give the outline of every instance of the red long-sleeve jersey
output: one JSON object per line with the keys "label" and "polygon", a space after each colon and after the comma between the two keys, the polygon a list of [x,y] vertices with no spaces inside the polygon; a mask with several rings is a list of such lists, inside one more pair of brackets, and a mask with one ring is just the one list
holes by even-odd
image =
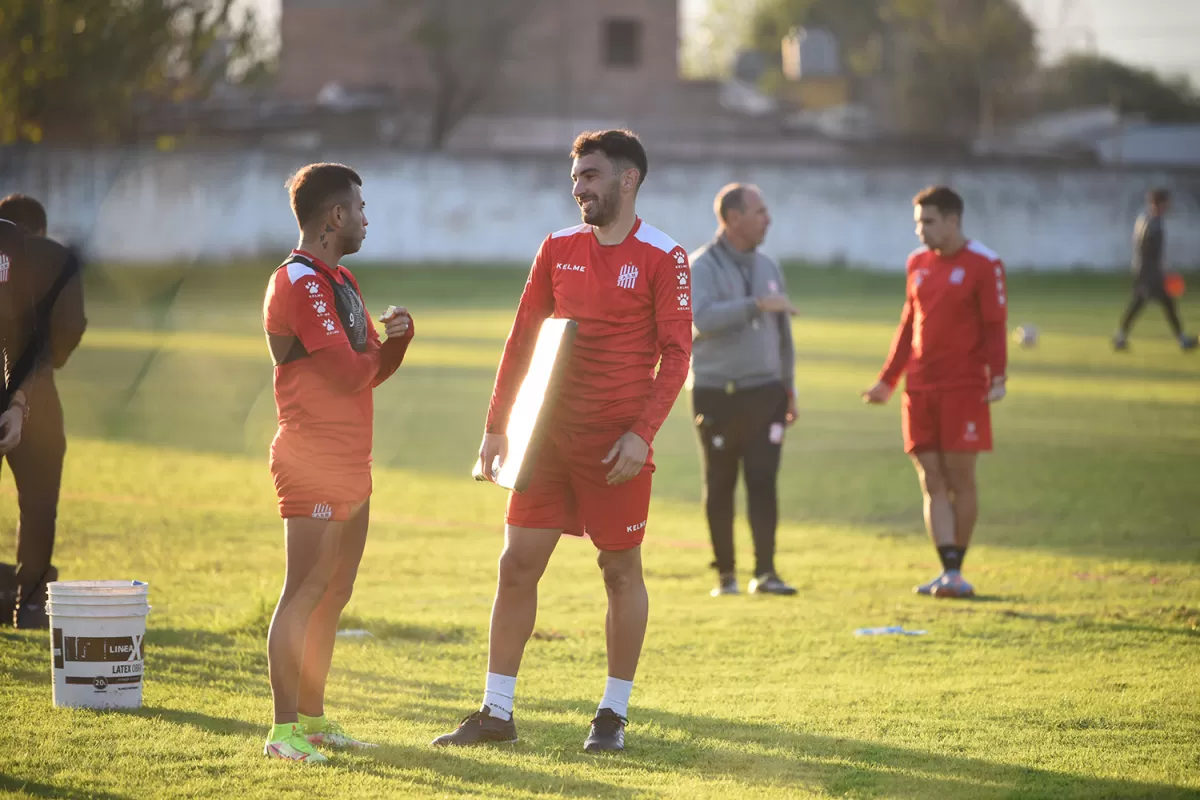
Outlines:
{"label": "red long-sleeve jersey", "polygon": [[292,452],[302,453],[313,460],[313,466],[340,473],[369,472],[373,430],[373,388],[391,376],[400,365],[416,329],[412,325],[405,336],[382,342],[364,306],[356,281],[344,266],[331,267],[310,254],[292,251],[307,262],[291,261],[276,271],[268,286],[264,302],[264,327],[268,336],[297,341],[303,349],[295,359],[285,359],[275,367],[274,386],[279,428],[273,448],[284,442]]}
{"label": "red long-sleeve jersey", "polygon": [[907,369],[907,390],[916,391],[987,386],[990,378],[1005,375],[1007,356],[1007,292],[1004,266],[997,254],[978,242],[969,241],[964,248],[953,254],[940,254],[924,246],[913,252],[908,259],[906,297],[900,324],[893,341],[888,359],[878,378],[893,388]]}
{"label": "red long-sleeve jersey", "polygon": [[550,317],[573,319],[577,324],[573,356],[566,369],[559,398],[551,419],[554,424],[571,428],[624,427],[651,443],[687,378],[692,341],[691,274],[686,252],[666,234],[638,219],[626,240],[612,247],[599,244],[590,225],[581,225],[554,233],[542,243],[531,269],[499,367],[487,417],[488,432],[506,432],[509,413],[528,366],[542,321]]}

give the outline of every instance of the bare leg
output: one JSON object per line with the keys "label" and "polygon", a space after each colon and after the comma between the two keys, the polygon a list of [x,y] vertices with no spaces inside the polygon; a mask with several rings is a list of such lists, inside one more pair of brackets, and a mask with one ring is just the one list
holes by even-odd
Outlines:
{"label": "bare leg", "polygon": [[272,620],[268,635],[269,673],[274,705],[274,720],[276,725],[297,722],[300,677],[306,631],[310,617],[324,595],[330,579],[339,538],[345,523],[301,518],[285,519],[286,555],[287,563],[284,587]]}
{"label": "bare leg", "polygon": [[608,599],[608,609],[606,619],[606,637],[609,677],[632,681],[635,675],[646,631],[648,616],[648,596],[643,577],[640,546],[621,551],[601,551],[598,562],[603,573]]}
{"label": "bare leg", "polygon": [[536,619],[538,583],[561,536],[559,529],[536,529],[507,526],[505,536],[505,547],[500,558],[497,590],[492,610],[489,638],[489,672],[509,676],[517,676],[524,648],[533,631]]}
{"label": "bare leg", "polygon": [[369,499],[345,525],[337,545],[332,574],[324,594],[308,620],[300,678],[298,711],[308,716],[321,716],[324,712],[324,691],[335,645],[337,626],[342,611],[350,598],[366,542],[369,520]]}
{"label": "bare leg", "polygon": [[966,549],[970,543],[978,515],[978,496],[976,482],[976,467],[978,454],[974,452],[947,452],[942,454],[945,467],[944,475],[950,490],[953,494],[954,536],[952,543],[962,550]]}
{"label": "bare leg", "polygon": [[927,531],[936,546],[956,546],[955,518],[954,507],[951,501],[942,453],[938,452],[920,452],[911,456],[920,481],[924,497],[924,515]]}

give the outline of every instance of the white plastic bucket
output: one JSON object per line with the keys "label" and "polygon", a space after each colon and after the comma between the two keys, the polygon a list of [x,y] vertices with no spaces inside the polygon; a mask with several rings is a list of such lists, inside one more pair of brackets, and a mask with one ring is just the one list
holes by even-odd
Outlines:
{"label": "white plastic bucket", "polygon": [[54,707],[117,708],[138,708],[142,705],[144,670],[144,641],[148,603],[148,584],[138,581],[58,581],[47,584],[52,648],[53,701]]}

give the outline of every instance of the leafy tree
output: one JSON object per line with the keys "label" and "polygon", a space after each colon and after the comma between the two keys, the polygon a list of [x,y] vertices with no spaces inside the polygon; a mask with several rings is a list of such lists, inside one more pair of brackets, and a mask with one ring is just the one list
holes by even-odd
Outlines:
{"label": "leafy tree", "polygon": [[0,0],[0,143],[106,139],[117,139],[130,128],[133,101],[143,97],[170,103],[205,95],[217,81],[235,73],[245,80],[262,74],[257,21],[250,11],[235,20],[232,0]]}
{"label": "leafy tree", "polygon": [[1152,122],[1200,122],[1200,100],[1195,89],[1185,77],[1167,81],[1150,70],[1135,68],[1105,57],[1087,54],[1074,54],[1045,69],[1039,79],[1038,105],[1044,111],[1111,105],[1124,114],[1134,113],[1143,114]]}

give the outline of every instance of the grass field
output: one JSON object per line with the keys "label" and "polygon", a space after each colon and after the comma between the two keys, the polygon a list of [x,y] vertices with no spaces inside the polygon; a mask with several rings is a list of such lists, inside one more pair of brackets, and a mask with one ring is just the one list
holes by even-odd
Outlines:
{"label": "grass field", "polygon": [[[91,330],[60,380],[71,435],[56,561],[66,579],[137,578],[151,583],[145,707],[129,714],[52,709],[47,636],[0,631],[0,791],[24,796],[155,797],[826,797],[1200,797],[1200,356],[1180,355],[1155,308],[1142,320],[1130,354],[1114,355],[1105,341],[1124,300],[1125,280],[1111,276],[1011,277],[1012,323],[1033,322],[1043,330],[1038,349],[1013,352],[1009,398],[995,410],[997,451],[981,464],[982,518],[966,568],[982,595],[974,601],[931,601],[910,594],[938,565],[922,531],[917,483],[899,448],[898,406],[864,408],[856,396],[875,376],[899,312],[899,278],[796,268],[789,276],[802,313],[795,323],[802,419],[788,440],[781,482],[780,571],[801,589],[798,598],[713,598],[695,443],[684,396],[656,442],[659,469],[646,551],[652,622],[631,708],[628,751],[620,757],[585,757],[580,746],[604,682],[603,589],[589,542],[563,540],[543,584],[537,632],[527,651],[516,703],[522,743],[512,748],[435,753],[427,743],[479,704],[485,670],[486,634],[504,497],[469,478],[496,362],[524,276],[518,270],[360,270],[370,307],[408,304],[419,331],[402,372],[377,392],[374,526],[347,626],[369,628],[375,638],[338,644],[328,699],[331,714],[382,747],[370,755],[340,756],[325,770],[264,762],[259,751],[270,717],[264,636],[283,570],[281,532],[265,458],[275,419],[259,310],[269,264],[232,270],[94,270],[89,279]],[[854,628],[894,624],[928,630],[924,637],[855,638]],[[16,511],[10,478],[3,478],[6,538]],[[740,563],[750,564],[749,536],[739,525]]]}

